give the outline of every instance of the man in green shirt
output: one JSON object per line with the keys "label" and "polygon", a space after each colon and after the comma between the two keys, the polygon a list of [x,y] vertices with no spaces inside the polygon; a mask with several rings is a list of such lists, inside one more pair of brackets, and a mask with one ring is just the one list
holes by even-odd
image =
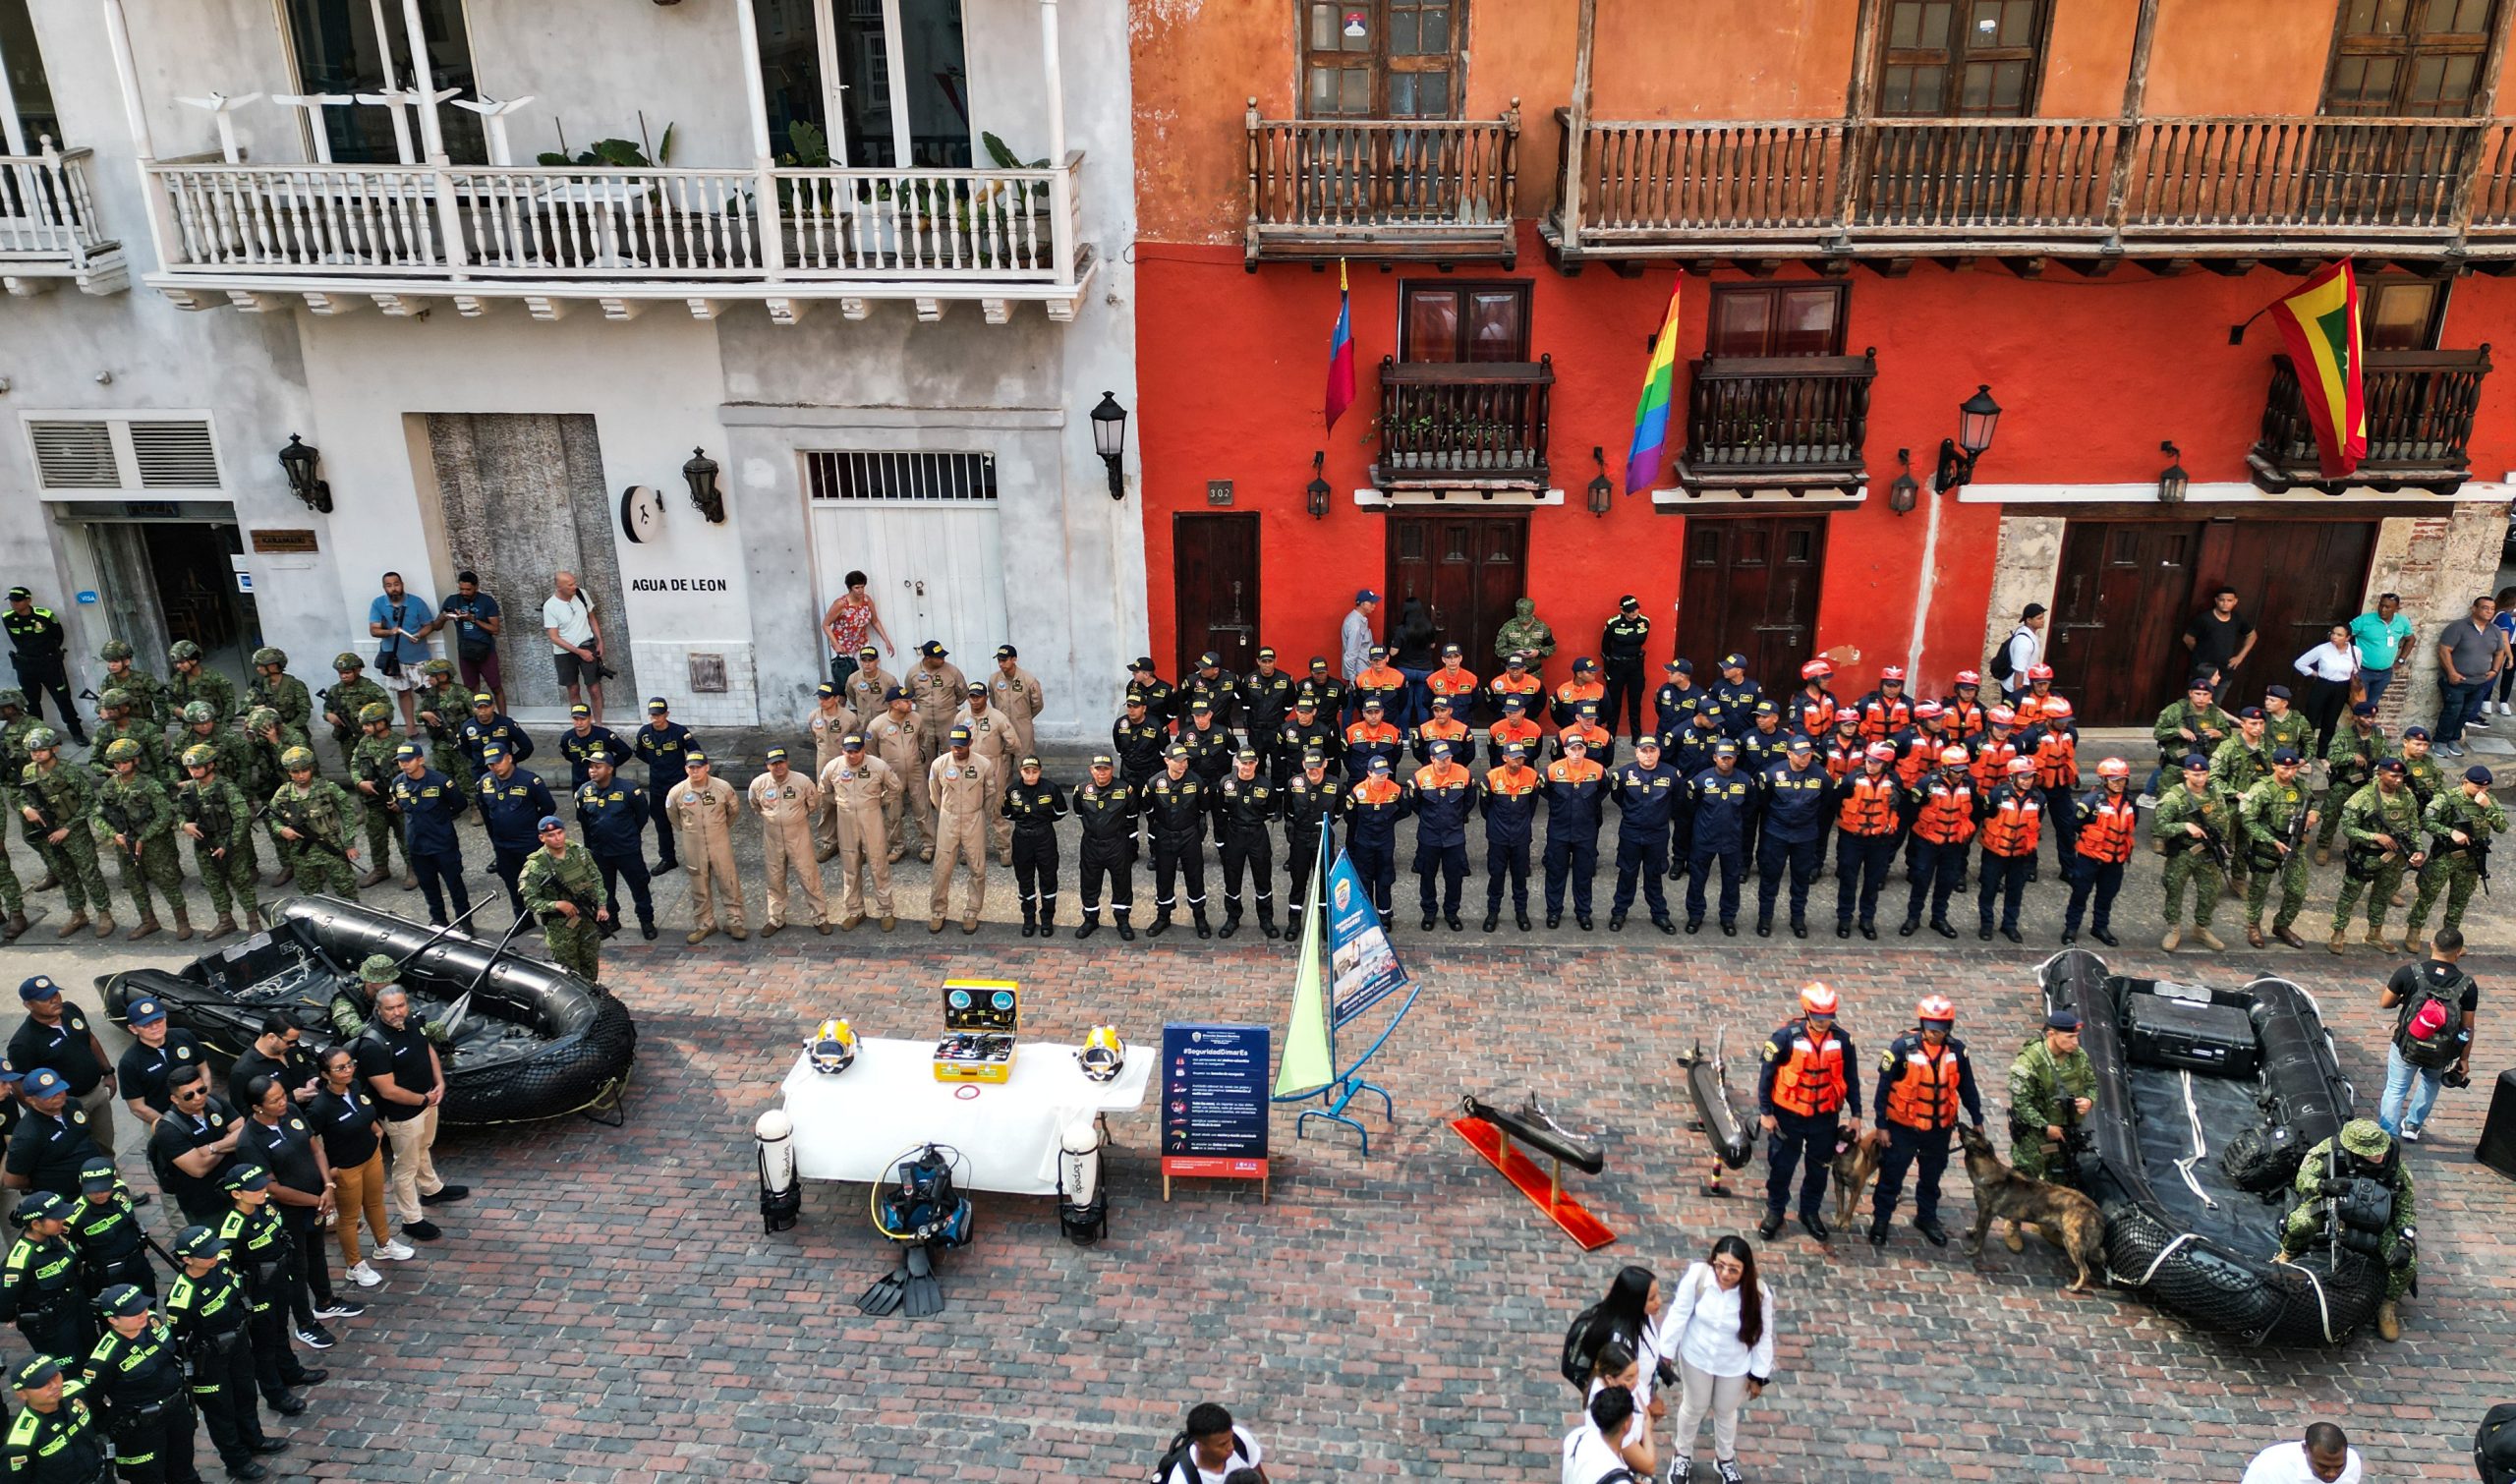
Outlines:
{"label": "man in green shirt", "polygon": [[353,652],[340,652],[332,661],[337,681],[321,694],[321,715],[340,751],[345,767],[351,767],[361,734],[359,716],[363,709],[370,704],[390,705],[390,696],[382,686],[365,675],[365,660]]}
{"label": "man in green shirt", "polygon": [[2407,870],[2417,870],[2428,860],[2420,836],[2422,812],[2407,783],[2402,760],[2387,757],[2374,765],[2374,780],[2352,794],[2341,809],[2345,837],[2345,881],[2337,899],[2329,945],[2333,954],[2344,952],[2346,926],[2362,890],[2368,895],[2366,942],[2383,948],[2396,947],[2384,936],[2384,918]]}
{"label": "man in green shirt", "polygon": [[153,729],[160,738],[171,712],[163,703],[165,684],[156,677],[134,666],[134,648],[124,639],[111,639],[103,647],[99,656],[105,664],[106,678],[100,689],[119,688],[126,694],[130,720]]}
{"label": "man in green shirt", "polygon": [[2272,685],[2266,689],[2263,705],[2265,746],[2272,751],[2285,749],[2295,751],[2304,759],[2314,756],[2315,725],[2309,717],[2294,707],[2292,693],[2285,685]]}
{"label": "man in green shirt", "polygon": [[2412,622],[2401,614],[2398,595],[2388,592],[2379,595],[2374,609],[2364,613],[2352,621],[2348,629],[2357,651],[2367,703],[2376,705],[2393,678],[2401,648],[2415,636]]}
{"label": "man in green shirt", "polygon": [[[2092,1109],[2096,1080],[2091,1060],[2081,1047],[2082,1019],[2074,1009],[2062,1008],[2049,1013],[2041,1032],[2023,1043],[2009,1072],[2011,1163],[2022,1175],[2075,1185],[2076,1164],[2068,1155],[2083,1139],[2080,1129]],[[2008,1224],[2003,1242],[2013,1251],[2023,1251],[2023,1237],[2017,1223]]]}
{"label": "man in green shirt", "polygon": [[2144,792],[2155,794],[2170,770],[2180,769],[2183,759],[2197,752],[2208,759],[2220,744],[2238,730],[2235,718],[2215,704],[2207,675],[2195,677],[2185,697],[2162,710],[2153,726],[2153,736],[2159,748],[2159,768],[2151,774]]}
{"label": "man in green shirt", "polygon": [[137,912],[137,924],[125,941],[138,941],[161,931],[152,893],[164,894],[171,909],[178,941],[189,941],[194,935],[183,890],[180,855],[175,840],[176,813],[162,783],[142,770],[143,748],[137,740],[123,737],[105,746],[104,757],[112,775],[97,788],[94,809],[94,829],[97,848],[115,853],[123,884]]}
{"label": "man in green shirt", "polygon": [[361,706],[356,718],[363,734],[349,752],[350,788],[365,811],[365,830],[370,856],[370,870],[357,883],[363,890],[383,885],[389,878],[393,848],[399,843],[406,868],[402,885],[408,890],[418,885],[403,835],[391,784],[400,773],[396,756],[403,739],[392,730],[392,706],[380,698]]}
{"label": "man in green shirt", "polygon": [[211,705],[216,719],[223,723],[237,714],[236,689],[231,679],[204,666],[200,645],[188,639],[171,645],[168,654],[170,675],[165,684],[166,704],[170,714],[178,714],[197,700]]}
{"label": "man in green shirt", "polygon": [[96,855],[89,824],[96,784],[94,774],[86,768],[64,763],[58,756],[59,735],[48,727],[37,726],[24,737],[29,761],[23,772],[18,802],[43,856],[66,896],[73,915],[58,931],[65,938],[89,924],[88,906],[96,909],[95,936],[105,938],[114,931],[107,888]]}
{"label": "man in green shirt", "polygon": [[243,792],[225,774],[216,749],[202,742],[187,750],[183,760],[190,779],[178,789],[175,801],[183,834],[193,840],[196,865],[218,917],[203,940],[212,943],[238,932],[237,911],[256,929],[263,925],[257,900],[251,806]]}

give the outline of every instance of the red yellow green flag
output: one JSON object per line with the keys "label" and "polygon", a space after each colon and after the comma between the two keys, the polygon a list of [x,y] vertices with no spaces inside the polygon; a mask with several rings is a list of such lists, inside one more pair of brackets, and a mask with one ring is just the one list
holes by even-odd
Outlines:
{"label": "red yellow green flag", "polygon": [[2300,288],[2268,308],[2283,339],[2299,384],[2301,397],[2316,432],[2321,471],[2328,479],[2347,475],[2356,470],[2367,450],[2360,296],[2351,260],[2345,259],[2312,274]]}

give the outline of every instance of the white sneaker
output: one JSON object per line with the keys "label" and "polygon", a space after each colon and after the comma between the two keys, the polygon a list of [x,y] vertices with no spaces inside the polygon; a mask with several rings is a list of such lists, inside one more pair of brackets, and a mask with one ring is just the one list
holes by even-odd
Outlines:
{"label": "white sneaker", "polygon": [[383,1280],[368,1261],[363,1260],[347,1270],[347,1276],[360,1286],[372,1288],[382,1285]]}
{"label": "white sneaker", "polygon": [[373,1249],[373,1259],[383,1261],[407,1261],[418,1255],[416,1249],[406,1244],[396,1237]]}
{"label": "white sneaker", "polygon": [[2416,1124],[2405,1124],[2401,1132],[2401,1136],[2405,1142],[2416,1143],[2421,1142],[2423,1130],[2422,1125]]}

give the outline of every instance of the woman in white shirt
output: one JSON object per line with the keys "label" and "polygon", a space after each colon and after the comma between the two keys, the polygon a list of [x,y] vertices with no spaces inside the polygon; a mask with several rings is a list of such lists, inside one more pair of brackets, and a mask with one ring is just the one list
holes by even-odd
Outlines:
{"label": "woman in white shirt", "polygon": [[1721,1484],[1743,1484],[1736,1463],[1737,1414],[1746,1398],[1760,1395],[1773,1370],[1775,1308],[1770,1290],[1758,1279],[1753,1252],[1743,1238],[1733,1233],[1715,1243],[1709,1261],[1692,1264],[1679,1283],[1658,1327],[1661,1353],[1679,1364],[1682,1392],[1674,1446],[1677,1455],[1668,1475],[1670,1484],[1686,1484],[1693,1478],[1691,1449],[1707,1410],[1713,1418],[1716,1468]]}
{"label": "woman in white shirt", "polygon": [[2328,744],[2348,702],[2350,685],[2359,668],[2359,656],[2347,624],[2335,624],[2329,629],[2327,641],[2303,654],[2294,662],[2295,670],[2309,679],[2303,712],[2316,729],[2317,754]]}
{"label": "woman in white shirt", "polygon": [[[1623,1387],[1634,1398],[1636,1408],[1622,1436],[1613,1440],[1624,1464],[1642,1481],[1656,1477],[1656,1455],[1651,1434],[1654,1405],[1643,1389],[1641,1362],[1622,1341],[1609,1341],[1599,1350],[1588,1396],[1592,1398],[1609,1387]],[[1655,1352],[1650,1358],[1656,1365],[1658,1358]]]}

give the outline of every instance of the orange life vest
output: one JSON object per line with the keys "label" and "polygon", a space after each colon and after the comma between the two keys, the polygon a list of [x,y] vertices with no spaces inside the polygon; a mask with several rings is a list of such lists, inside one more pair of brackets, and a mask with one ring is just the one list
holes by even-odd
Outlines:
{"label": "orange life vest", "polygon": [[2039,697],[2030,691],[2019,698],[2012,706],[2017,730],[2022,732],[2039,722],[2045,704],[2052,698],[2048,696]]}
{"label": "orange life vest", "polygon": [[1890,701],[1881,695],[1865,701],[1862,706],[1859,734],[1864,741],[1882,740],[1892,732],[1905,729],[1911,722],[1911,704],[1901,699]]}
{"label": "orange life vest", "polygon": [[1892,775],[1883,773],[1874,779],[1863,773],[1851,776],[1839,815],[1839,826],[1846,834],[1874,837],[1892,834],[1899,826],[1896,802],[1900,786]]}
{"label": "orange life vest", "polygon": [[2081,825],[2075,843],[2076,853],[2096,861],[2118,864],[2128,862],[2134,851],[2138,826],[2137,808],[2128,791],[2118,797],[2100,796],[2091,817]]}
{"label": "orange life vest", "polygon": [[1979,702],[1967,702],[1951,697],[1943,701],[1943,731],[1951,740],[1962,741],[1981,732],[1987,724],[1987,711]]}
{"label": "orange life vest", "polygon": [[1896,776],[1908,787],[1916,786],[1923,776],[1938,767],[1939,754],[1951,743],[1944,733],[1916,729],[1902,744],[1903,749],[1895,764]]}
{"label": "orange life vest", "polygon": [[1973,753],[1970,769],[1977,791],[1987,795],[1994,791],[2005,778],[2007,764],[2018,755],[2014,731],[2010,739],[1998,739],[1986,735]]}
{"label": "orange life vest", "polygon": [[1427,678],[1426,685],[1431,694],[1455,697],[1473,694],[1479,685],[1479,677],[1463,668],[1454,669],[1446,667],[1436,671]]}
{"label": "orange life vest", "polygon": [[1975,792],[1969,782],[1949,782],[1944,776],[1930,780],[1914,828],[1918,837],[1936,845],[1965,844],[1974,836],[1976,827],[1973,810]]}
{"label": "orange life vest", "polygon": [[1916,1130],[1942,1132],[1957,1125],[1960,1104],[1961,1063],[1955,1046],[1943,1043],[1935,1056],[1927,1044],[1916,1039],[1907,1053],[1890,1088],[1884,1113],[1888,1121]]}
{"label": "orange life vest", "polygon": [[1771,1096],[1776,1109],[1802,1116],[1819,1115],[1841,1110],[1848,1098],[1848,1083],[1841,1032],[1830,1030],[1822,1041],[1813,1040],[1805,1020],[1789,1027],[1790,1042],[1776,1069]]}
{"label": "orange life vest", "polygon": [[2079,772],[2076,758],[2076,735],[2047,733],[2037,744],[2035,754],[2037,785],[2044,788],[2071,788],[2078,786]]}
{"label": "orange life vest", "polygon": [[1812,699],[1803,691],[1795,698],[1798,704],[1801,728],[1805,734],[1813,738],[1824,736],[1834,725],[1838,705],[1831,694],[1823,693]]}
{"label": "orange life vest", "polygon": [[1981,834],[1985,852],[2009,858],[2032,857],[2039,841],[2042,814],[2041,799],[2032,793],[2005,789],[1995,796],[1992,814],[1981,823]]}
{"label": "orange life vest", "polygon": [[1825,765],[1830,777],[1838,781],[1860,771],[1866,746],[1856,739],[1851,743],[1831,743],[1826,750]]}

